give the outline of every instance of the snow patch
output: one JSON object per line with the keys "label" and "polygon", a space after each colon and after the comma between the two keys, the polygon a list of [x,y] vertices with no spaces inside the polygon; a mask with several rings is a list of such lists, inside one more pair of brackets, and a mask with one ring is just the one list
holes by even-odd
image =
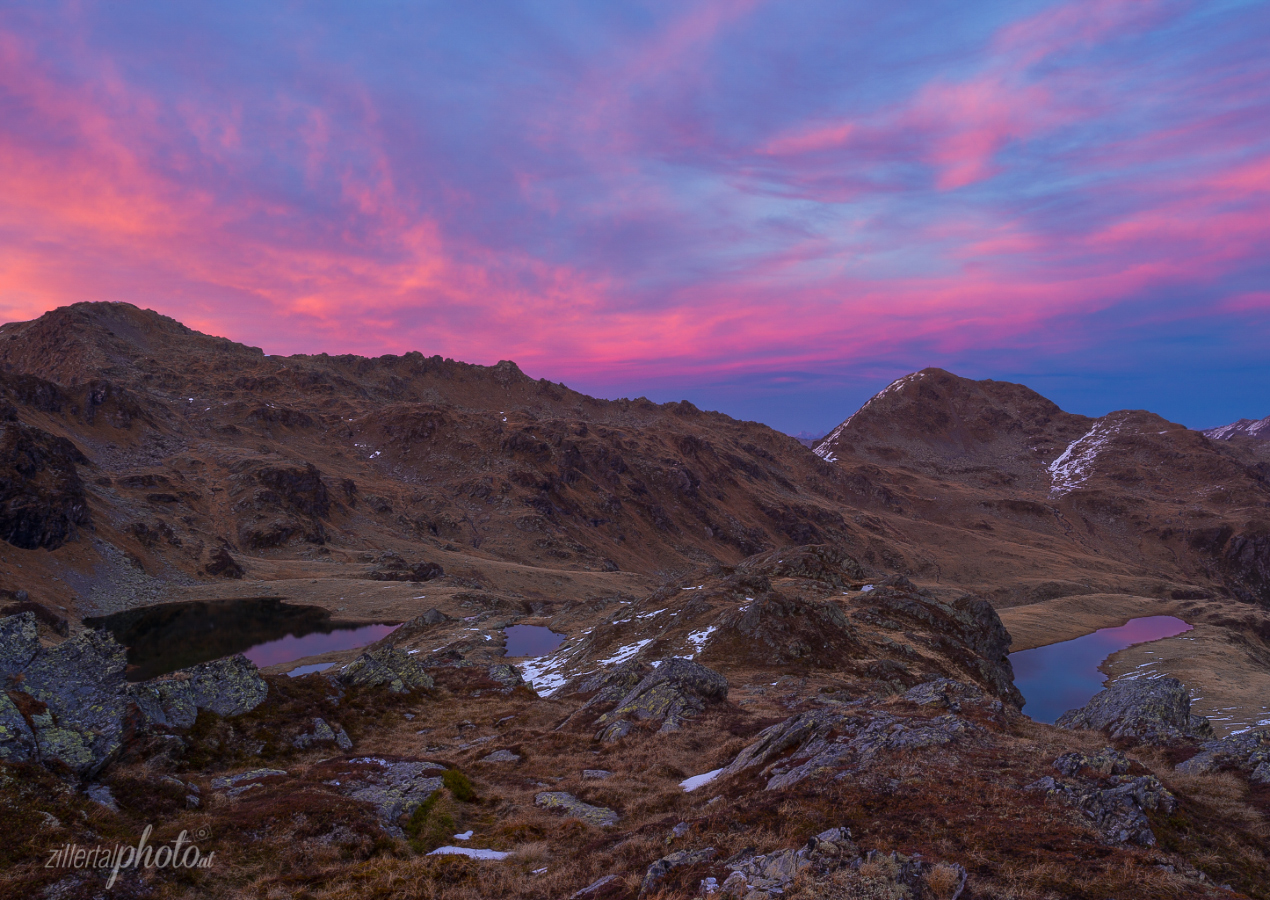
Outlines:
{"label": "snow patch", "polygon": [[458,855],[487,860],[504,860],[510,855],[508,852],[464,847],[442,846],[432,851],[427,855]]}
{"label": "snow patch", "polygon": [[712,771],[691,777],[681,782],[680,785],[685,792],[690,792],[714,780],[724,769],[720,768]]}
{"label": "snow patch", "polygon": [[598,661],[600,665],[615,665],[623,663],[634,657],[643,647],[651,643],[653,639],[647,639],[618,648],[620,649],[611,657],[607,659]]}
{"label": "snow patch", "polygon": [[693,657],[702,651],[710,635],[718,629],[712,625],[703,630],[688,634],[688,641],[693,645],[694,649]]}
{"label": "snow patch", "polygon": [[1083,436],[1070,444],[1059,457],[1047,467],[1051,477],[1051,497],[1061,497],[1079,488],[1092,474],[1094,463],[1098,454],[1120,430],[1119,425],[1100,420]]}

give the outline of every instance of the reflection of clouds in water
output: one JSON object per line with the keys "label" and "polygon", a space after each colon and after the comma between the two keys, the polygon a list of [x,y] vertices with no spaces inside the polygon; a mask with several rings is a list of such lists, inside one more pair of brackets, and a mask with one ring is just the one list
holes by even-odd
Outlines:
{"label": "reflection of clouds in water", "polygon": [[1023,711],[1034,720],[1051,724],[1066,711],[1083,705],[1103,688],[1107,677],[1097,668],[1111,654],[1135,644],[1171,637],[1191,630],[1191,626],[1171,615],[1136,618],[1122,626],[1104,629],[1078,638],[1010,654],[1016,685],[1026,699]]}
{"label": "reflection of clouds in water", "polygon": [[245,657],[259,667],[263,668],[323,653],[360,648],[381,639],[396,629],[398,625],[373,624],[351,629],[338,629],[329,633],[314,632],[300,637],[287,635],[282,638],[257,645],[243,652]]}

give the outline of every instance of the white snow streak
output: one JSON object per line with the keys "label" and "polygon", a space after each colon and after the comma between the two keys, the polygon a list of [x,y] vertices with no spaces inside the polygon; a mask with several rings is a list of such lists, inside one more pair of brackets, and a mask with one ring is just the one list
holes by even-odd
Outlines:
{"label": "white snow streak", "polygon": [[1070,444],[1059,457],[1048,466],[1052,484],[1050,493],[1053,498],[1063,496],[1075,490],[1090,477],[1097,454],[1119,430],[1119,426],[1100,420],[1083,436]]}

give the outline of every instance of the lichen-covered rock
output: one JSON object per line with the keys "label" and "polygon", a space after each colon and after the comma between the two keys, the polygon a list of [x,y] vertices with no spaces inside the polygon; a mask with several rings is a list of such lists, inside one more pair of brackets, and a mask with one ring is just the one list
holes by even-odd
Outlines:
{"label": "lichen-covered rock", "polygon": [[641,897],[657,888],[670,872],[676,868],[693,865],[713,859],[715,852],[714,848],[706,848],[694,851],[683,850],[672,853],[652,863],[647,869],[641,884],[640,895]]}
{"label": "lichen-covered rock", "polygon": [[235,797],[254,789],[264,787],[261,783],[263,779],[289,775],[287,771],[278,769],[258,768],[230,776],[222,776],[212,779],[211,786],[213,790],[222,792],[229,797]]}
{"label": "lichen-covered rock", "polygon": [[517,668],[509,664],[494,664],[489,667],[488,674],[490,679],[502,684],[508,688],[513,688],[524,684],[523,677]]}
{"label": "lichen-covered rock", "polygon": [[1191,700],[1189,692],[1181,682],[1171,676],[1153,679],[1126,679],[1114,682],[1094,697],[1084,706],[1064,713],[1056,722],[1059,727],[1105,731],[1110,737],[1152,744],[1169,744],[1188,739],[1213,738],[1212,727],[1206,718],[1190,714]]}
{"label": "lichen-covered rock", "polygon": [[707,702],[727,699],[728,683],[723,676],[695,662],[685,659],[673,658],[664,661],[618,701],[615,707],[596,720],[597,725],[606,726],[620,719],[656,720],[663,722],[662,731],[671,731],[681,726],[683,720],[697,716],[705,707]]}
{"label": "lichen-covered rock", "polygon": [[728,864],[733,873],[724,881],[723,892],[725,896],[746,897],[756,892],[768,896],[779,896],[794,878],[810,871],[826,872],[853,863],[861,857],[848,828],[833,828],[812,837],[804,847],[784,850],[762,855],[745,857]]}
{"label": "lichen-covered rock", "polygon": [[399,837],[403,834],[398,823],[404,817],[408,817],[431,795],[442,788],[444,767],[435,763],[419,760],[389,760],[372,757],[350,759],[349,764],[358,766],[356,771],[340,779],[339,788],[353,799],[373,805],[383,819],[385,830]]}
{"label": "lichen-covered rock", "polygon": [[[976,686],[951,679],[940,677],[914,686],[904,694],[904,699],[919,706],[935,706],[949,709],[954,712],[959,712],[963,703],[982,704],[987,700],[983,691]],[[992,701],[998,711],[1003,707],[1000,701]]]}
{"label": "lichen-covered rock", "polygon": [[227,717],[245,714],[260,704],[267,697],[268,687],[255,665],[240,654],[227,658],[199,664],[188,669],[195,704],[198,709],[206,709],[218,715]]}
{"label": "lichen-covered rock", "polygon": [[15,762],[31,761],[37,754],[35,736],[21,713],[11,699],[4,693],[0,693],[0,760]]}
{"label": "lichen-covered rock", "polygon": [[1131,844],[1154,847],[1156,840],[1145,812],[1157,810],[1169,815],[1176,807],[1176,798],[1153,776],[1130,777],[1122,775],[1112,775],[1107,786],[1087,780],[1063,781],[1047,776],[1028,786],[1027,790],[1042,791],[1048,796],[1081,810],[1097,827],[1107,844]]}
{"label": "lichen-covered rock", "polygon": [[821,709],[798,714],[761,732],[755,742],[744,748],[730,764],[720,773],[720,777],[726,777],[760,765],[794,747],[805,748],[815,742],[824,743],[824,739],[836,728],[846,721],[847,717],[839,713]]}
{"label": "lichen-covered rock", "polygon": [[1242,771],[1251,777],[1256,774],[1258,769],[1270,769],[1270,731],[1263,730],[1247,732],[1204,743],[1199,753],[1175,767],[1180,771],[1194,774],[1211,772],[1227,769]]}
{"label": "lichen-covered rock", "polygon": [[620,719],[610,723],[600,730],[595,736],[595,740],[607,743],[614,743],[629,735],[633,727],[632,723],[624,719]]}
{"label": "lichen-covered rock", "polygon": [[0,678],[7,682],[25,669],[40,651],[38,621],[32,612],[24,612],[0,618]]}
{"label": "lichen-covered rock", "polygon": [[405,693],[417,688],[430,689],[434,686],[434,681],[412,657],[404,651],[391,647],[381,647],[362,654],[338,674],[338,680],[347,685],[379,686],[386,685],[393,693]]}
{"label": "lichen-covered rock", "polygon": [[794,547],[758,554],[742,561],[737,567],[738,573],[760,575],[773,578],[782,577],[804,578],[825,583],[840,590],[851,582],[858,582],[866,576],[861,564],[839,547],[827,544]]}
{"label": "lichen-covered rock", "polygon": [[129,696],[137,706],[146,724],[177,730],[186,730],[194,724],[198,711],[189,672],[179,671],[143,682],[129,685],[127,689]]}
{"label": "lichen-covered rock", "polygon": [[87,631],[52,648],[42,650],[25,666],[20,679],[20,690],[47,709],[43,713],[31,716],[30,722],[35,735],[41,761],[61,763],[80,775],[90,775],[100,770],[122,748],[123,720],[127,707],[124,677],[126,662],[125,651],[107,633]]}
{"label": "lichen-covered rock", "polygon": [[570,818],[575,818],[595,827],[606,827],[616,824],[620,818],[618,814],[610,809],[585,803],[567,792],[539,792],[535,798],[535,806],[559,812]]}

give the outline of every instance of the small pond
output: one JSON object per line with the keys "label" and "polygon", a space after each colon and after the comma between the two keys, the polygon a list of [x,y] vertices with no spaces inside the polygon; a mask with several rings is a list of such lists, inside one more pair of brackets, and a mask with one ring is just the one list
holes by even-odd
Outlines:
{"label": "small pond", "polygon": [[276,665],[318,654],[361,647],[382,638],[398,626],[389,624],[366,624],[332,620],[328,611],[319,607],[292,605],[277,597],[211,601],[195,601],[154,605],[102,617],[84,619],[87,626],[110,632],[127,650],[126,679],[137,682],[200,663],[240,653],[260,667]]}
{"label": "small pond", "polygon": [[1168,616],[1153,616],[1134,619],[1122,626],[1102,629],[1079,638],[1009,654],[1016,685],[1026,700],[1023,711],[1036,721],[1052,724],[1066,711],[1082,706],[1105,686],[1106,677],[1098,668],[1110,655],[1132,645],[1171,637],[1191,630],[1191,626],[1179,618]]}
{"label": "small pond", "polygon": [[549,654],[558,648],[566,635],[555,633],[545,626],[514,625],[505,629],[506,642],[505,657],[537,657]]}

